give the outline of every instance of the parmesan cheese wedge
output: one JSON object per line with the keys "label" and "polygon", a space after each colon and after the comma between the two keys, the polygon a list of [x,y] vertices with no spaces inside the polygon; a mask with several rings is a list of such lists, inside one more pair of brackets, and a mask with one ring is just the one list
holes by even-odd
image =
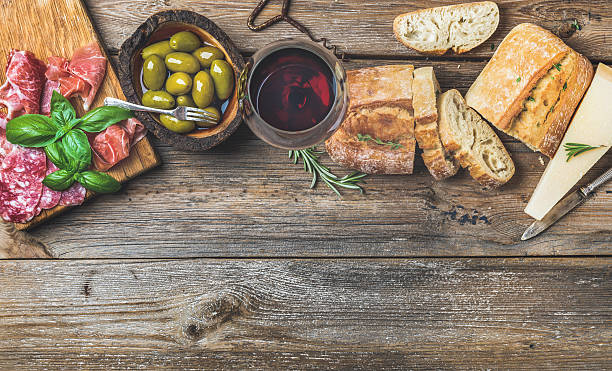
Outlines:
{"label": "parmesan cheese wedge", "polygon": [[[555,155],[546,168],[525,210],[527,214],[540,221],[608,150],[612,145],[612,68],[600,63],[591,84],[582,101]],[[578,143],[596,146],[604,146],[583,153],[567,161],[567,155],[563,145],[567,143]]]}

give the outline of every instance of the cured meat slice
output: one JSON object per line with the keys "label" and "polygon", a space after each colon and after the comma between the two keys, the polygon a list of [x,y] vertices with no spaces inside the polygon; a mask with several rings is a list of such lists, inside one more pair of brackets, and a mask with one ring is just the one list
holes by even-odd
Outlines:
{"label": "cured meat slice", "polygon": [[49,115],[51,102],[52,94],[54,90],[60,91],[60,81],[47,80],[44,86],[41,98],[40,109],[40,113],[45,115]]}
{"label": "cured meat slice", "polygon": [[105,171],[109,169],[120,161],[128,157],[132,146],[140,140],[146,135],[146,130],[143,124],[136,119],[132,118],[111,126],[105,130],[94,136],[89,136],[93,154],[93,162],[94,168],[100,171]]}
{"label": "cured meat slice", "polygon": [[3,160],[12,150],[15,146],[6,139],[6,134],[5,129],[1,128],[0,129],[0,164],[1,164]]}
{"label": "cured meat slice", "polygon": [[106,66],[107,62],[99,46],[96,42],[94,42],[76,50],[68,67],[68,71],[85,81],[90,87],[87,96],[84,96],[84,107],[85,111],[88,111],[93,101],[106,72]]}
{"label": "cured meat slice", "polygon": [[[50,209],[56,206],[59,202],[62,195],[62,191],[55,191],[51,189],[44,185],[43,184],[41,197],[39,203],[39,207],[42,209]],[[45,176],[51,174],[59,169],[47,158],[46,163],[47,167],[46,171]]]}
{"label": "cured meat slice", "polygon": [[5,113],[4,112],[0,112],[0,128],[4,130],[6,129],[6,125],[8,121]]}
{"label": "cured meat slice", "polygon": [[38,206],[42,193],[42,180],[44,179],[46,171],[46,157],[43,149],[33,148],[25,148],[18,146],[14,146],[10,153],[6,155],[0,168],[0,212],[3,219],[10,222],[18,222],[23,223],[29,221],[41,211]]}
{"label": "cured meat slice", "polygon": [[[84,98],[89,94],[90,86],[81,78],[69,72],[69,61],[61,57],[51,56],[48,60],[47,70],[45,75],[48,80],[43,93],[43,100],[49,100],[48,106],[50,106],[50,99],[53,91],[58,89],[62,95],[68,98],[74,95],[79,95]],[[49,111],[50,107],[47,110],[47,105],[43,104],[43,108],[42,112]]]}
{"label": "cured meat slice", "polygon": [[0,88],[0,104],[8,108],[8,119],[12,119],[17,116],[26,113],[31,114],[39,112],[40,98],[45,81],[45,65],[30,52],[26,51],[11,50],[8,57],[8,61],[6,71],[6,81]]}
{"label": "cured meat slice", "polygon": [[84,201],[86,194],[86,189],[79,183],[75,182],[73,185],[63,192],[59,201],[59,205],[66,206],[72,206],[81,205]]}
{"label": "cured meat slice", "polygon": [[68,98],[74,95],[78,95],[82,97],[84,102],[83,107],[85,111],[89,110],[106,73],[106,60],[98,44],[94,42],[90,44],[79,48],[74,53],[70,62],[65,59],[60,57],[49,57],[46,75],[47,79],[59,82],[61,94]]}

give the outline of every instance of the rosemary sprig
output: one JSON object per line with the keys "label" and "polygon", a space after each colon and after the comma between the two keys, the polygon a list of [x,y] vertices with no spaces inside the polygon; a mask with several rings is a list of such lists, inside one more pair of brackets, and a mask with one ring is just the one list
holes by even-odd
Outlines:
{"label": "rosemary sprig", "polygon": [[594,146],[578,143],[566,143],[563,145],[566,151],[567,158],[566,162],[567,162],[572,158],[577,156],[585,152],[598,148],[603,147],[603,145],[598,146]]}
{"label": "rosemary sprig", "polygon": [[575,29],[579,31],[580,29],[581,31],[581,27],[576,19],[575,18],[571,24],[571,26],[575,28]]}
{"label": "rosemary sprig", "polygon": [[378,138],[374,138],[372,137],[368,134],[363,135],[359,133],[357,135],[357,139],[360,141],[366,141],[366,142],[370,140],[375,142],[376,144],[389,146],[394,150],[401,148],[403,148],[402,144],[391,141],[386,142]]}
{"label": "rosemary sprig", "polygon": [[358,190],[363,194],[363,189],[356,183],[364,182],[363,179],[367,174],[356,172],[347,175],[341,178],[339,178],[335,175],[325,166],[319,163],[319,156],[325,152],[315,150],[316,147],[300,150],[289,150],[289,156],[296,165],[301,157],[304,166],[304,170],[312,174],[313,176],[310,188],[314,188],[319,178],[340,197],[342,196],[336,187],[340,187],[348,189]]}

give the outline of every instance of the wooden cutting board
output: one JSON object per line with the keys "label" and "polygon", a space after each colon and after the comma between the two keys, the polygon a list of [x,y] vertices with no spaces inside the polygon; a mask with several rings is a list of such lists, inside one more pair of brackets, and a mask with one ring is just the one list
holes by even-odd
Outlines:
{"label": "wooden cutting board", "polygon": [[[0,26],[0,82],[5,80],[4,71],[9,50],[13,48],[31,51],[40,59],[46,62],[47,58],[53,55],[70,58],[74,50],[93,41],[97,41],[103,49],[103,45],[93,26],[82,0],[0,0],[0,13],[3,17]],[[146,137],[131,149],[130,156],[108,171],[114,178],[123,183],[158,165],[161,161]],[[116,74],[110,62],[109,62],[105,79],[97,94],[93,107],[101,106],[105,97],[110,96],[125,99]],[[70,207],[58,206],[50,210],[46,210],[27,224],[15,224],[17,228],[23,230],[43,222]],[[79,115],[83,114],[81,98],[72,99]],[[94,196],[93,192],[88,192],[87,199]]]}

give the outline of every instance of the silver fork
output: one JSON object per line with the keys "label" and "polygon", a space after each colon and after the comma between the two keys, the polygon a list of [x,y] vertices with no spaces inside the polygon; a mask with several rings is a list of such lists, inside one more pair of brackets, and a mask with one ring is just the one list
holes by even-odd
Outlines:
{"label": "silver fork", "polygon": [[104,101],[105,106],[114,106],[130,110],[151,112],[161,114],[165,114],[173,116],[180,120],[184,120],[204,122],[210,124],[217,124],[217,117],[211,113],[202,109],[184,106],[180,106],[171,110],[166,110],[149,107],[131,103],[116,98],[108,97]]}

